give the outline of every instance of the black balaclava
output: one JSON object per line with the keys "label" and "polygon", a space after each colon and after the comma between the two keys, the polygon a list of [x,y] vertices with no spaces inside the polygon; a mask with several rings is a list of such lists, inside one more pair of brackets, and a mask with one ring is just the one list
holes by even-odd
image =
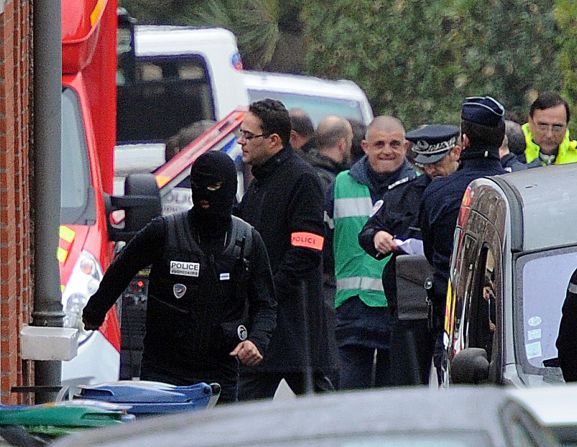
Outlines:
{"label": "black balaclava", "polygon": [[[201,233],[212,234],[221,234],[227,231],[230,225],[232,210],[237,189],[237,176],[234,163],[230,157],[224,153],[215,151],[203,154],[196,160],[191,169],[191,186],[193,205],[192,213],[195,225]],[[206,201],[210,205],[206,209],[201,206],[201,201]],[[223,184],[217,189],[213,189],[221,183]]]}

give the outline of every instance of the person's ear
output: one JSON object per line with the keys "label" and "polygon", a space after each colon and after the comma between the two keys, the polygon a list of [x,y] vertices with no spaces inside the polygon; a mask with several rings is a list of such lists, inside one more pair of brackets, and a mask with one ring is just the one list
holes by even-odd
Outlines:
{"label": "person's ear", "polygon": [[461,146],[457,145],[455,146],[454,146],[452,150],[454,157],[455,161],[457,161],[461,158],[460,157],[462,150]]}
{"label": "person's ear", "polygon": [[271,144],[271,145],[275,146],[280,145],[282,146],[283,144],[282,140],[278,134],[277,133],[273,133],[269,136],[269,140]]}
{"label": "person's ear", "polygon": [[363,139],[361,142],[361,147],[365,154],[367,153],[368,149],[368,144],[367,140]]}
{"label": "person's ear", "polygon": [[466,150],[467,147],[469,147],[470,143],[468,136],[466,134],[462,134],[462,139],[461,137],[462,143],[462,150]]}

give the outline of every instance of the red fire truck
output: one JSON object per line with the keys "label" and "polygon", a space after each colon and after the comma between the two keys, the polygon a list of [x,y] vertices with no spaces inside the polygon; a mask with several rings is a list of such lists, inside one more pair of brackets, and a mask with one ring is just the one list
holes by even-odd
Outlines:
{"label": "red fire truck", "polygon": [[[117,0],[62,0],[62,144],[60,241],[58,250],[63,308],[66,315],[64,325],[70,327],[80,327],[82,309],[99,284],[103,273],[112,259],[116,241],[126,240],[155,215],[160,214],[160,198],[154,177],[143,175],[126,179],[125,197],[113,197],[113,166],[116,129],[116,52]],[[114,307],[108,314],[104,324],[99,331],[81,331],[77,358],[62,364],[62,382],[77,380],[88,382],[99,382],[118,379],[120,357],[120,331],[117,311]],[[111,224],[110,214],[116,209],[125,209],[124,225],[120,227]]]}

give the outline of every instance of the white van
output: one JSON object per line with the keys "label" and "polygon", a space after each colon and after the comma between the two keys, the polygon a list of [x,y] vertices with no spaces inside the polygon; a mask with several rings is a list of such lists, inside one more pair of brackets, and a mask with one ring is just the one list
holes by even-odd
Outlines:
{"label": "white van", "polygon": [[144,143],[162,143],[181,129],[197,121],[208,119],[221,120],[235,108],[249,104],[242,74],[242,64],[235,37],[230,31],[220,28],[198,28],[179,26],[134,26],[134,44],[129,51],[119,53],[119,66],[117,76],[118,97],[117,126],[117,144]]}
{"label": "white van", "polygon": [[367,126],[373,118],[373,112],[365,94],[359,86],[350,80],[330,80],[307,76],[277,73],[244,71],[244,80],[251,102],[267,98],[277,99],[284,103],[287,108],[301,108],[309,114],[316,128],[322,118],[328,115],[336,115],[357,120]]}

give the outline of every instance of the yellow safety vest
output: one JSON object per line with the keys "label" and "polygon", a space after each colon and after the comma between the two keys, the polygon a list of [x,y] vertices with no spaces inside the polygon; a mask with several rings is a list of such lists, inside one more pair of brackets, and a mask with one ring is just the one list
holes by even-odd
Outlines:
{"label": "yellow safety vest", "polygon": [[[569,132],[567,129],[563,140],[559,146],[558,153],[553,164],[565,164],[577,162],[577,140],[570,140],[569,136]],[[527,165],[539,157],[540,148],[533,140],[531,132],[527,123],[522,126],[525,137],[526,145],[525,153],[526,161]]]}

